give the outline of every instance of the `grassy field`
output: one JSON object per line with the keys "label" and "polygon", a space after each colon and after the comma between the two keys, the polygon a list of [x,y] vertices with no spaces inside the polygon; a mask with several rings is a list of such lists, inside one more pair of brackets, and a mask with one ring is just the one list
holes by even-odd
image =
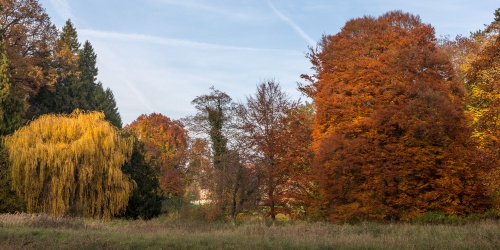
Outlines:
{"label": "grassy field", "polygon": [[472,222],[462,225],[387,224],[363,223],[355,225],[338,225],[326,223],[289,222],[271,225],[258,221],[249,222],[233,225],[233,223],[184,221],[167,217],[163,217],[148,221],[137,221],[115,220],[108,222],[70,218],[59,218],[41,215],[16,214],[18,215],[0,214],[0,249],[197,249],[455,249],[500,249],[500,222],[491,220]]}

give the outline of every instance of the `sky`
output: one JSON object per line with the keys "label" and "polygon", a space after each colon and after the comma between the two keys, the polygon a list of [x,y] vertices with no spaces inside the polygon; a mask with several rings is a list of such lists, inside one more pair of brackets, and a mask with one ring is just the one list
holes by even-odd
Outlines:
{"label": "sky", "polygon": [[58,29],[62,29],[66,20],[71,19],[77,30],[80,42],[90,41],[97,55],[98,79],[103,85],[113,91],[124,125],[129,124],[142,114],[160,113],[173,119],[179,119],[197,113],[191,101],[200,95],[209,94],[211,86],[225,92],[237,102],[245,102],[246,97],[254,93],[258,84],[267,80],[276,80],[292,99],[307,99],[297,91],[297,83],[302,81],[300,74],[311,74],[311,65],[306,56],[309,47],[314,47],[323,35],[333,35],[339,32],[348,20],[368,15],[376,17],[393,10],[401,10],[421,17],[422,21],[434,26],[437,37],[462,35],[467,36],[473,31],[477,31],[493,20],[493,13],[500,5],[494,0],[279,0],[62,0],[38,0]]}

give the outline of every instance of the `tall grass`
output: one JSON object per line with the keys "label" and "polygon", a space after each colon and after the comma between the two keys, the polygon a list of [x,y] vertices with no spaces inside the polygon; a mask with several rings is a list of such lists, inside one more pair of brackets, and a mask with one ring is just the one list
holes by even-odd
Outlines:
{"label": "tall grass", "polygon": [[260,220],[239,223],[207,222],[192,220],[181,220],[172,216],[165,216],[148,221],[113,220],[109,222],[75,218],[54,217],[45,215],[12,214],[2,214],[0,218],[0,249],[333,249],[500,249],[500,222],[495,220],[487,220],[472,222],[461,225],[439,224],[386,224],[364,223],[353,225],[339,225],[324,223],[292,222],[270,225]]}

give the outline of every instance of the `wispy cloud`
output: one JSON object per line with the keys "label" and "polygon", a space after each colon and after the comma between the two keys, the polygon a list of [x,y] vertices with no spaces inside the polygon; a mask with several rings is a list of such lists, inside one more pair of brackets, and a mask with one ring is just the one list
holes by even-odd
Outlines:
{"label": "wispy cloud", "polygon": [[62,19],[74,19],[69,2],[66,0],[50,0],[50,2],[54,7],[58,14]]}
{"label": "wispy cloud", "polygon": [[290,26],[306,41],[310,44],[308,45],[314,46],[316,45],[316,41],[309,36],[304,30],[296,24],[290,19],[281,12],[274,6],[270,0],[267,1],[267,2],[269,6],[277,16],[287,23]]}
{"label": "wispy cloud", "polygon": [[[213,13],[227,17],[234,20],[242,20],[244,21],[255,20],[255,16],[245,11],[245,12],[236,9],[232,9],[222,8],[219,6],[215,6],[216,1],[210,1],[188,0],[181,0],[183,1],[175,0],[148,0],[155,3],[167,5],[180,7],[185,9],[201,11],[204,13]],[[206,2],[207,4],[203,3]]]}
{"label": "wispy cloud", "polygon": [[172,46],[176,46],[187,47],[210,50],[228,50],[261,51],[276,51],[296,53],[302,53],[296,51],[276,49],[258,48],[224,45],[214,44],[184,39],[168,38],[149,35],[144,34],[128,33],[124,33],[109,31],[104,31],[87,29],[79,30],[79,34],[83,35],[87,37],[93,37],[98,38],[119,40],[124,41],[143,42],[163,45]]}

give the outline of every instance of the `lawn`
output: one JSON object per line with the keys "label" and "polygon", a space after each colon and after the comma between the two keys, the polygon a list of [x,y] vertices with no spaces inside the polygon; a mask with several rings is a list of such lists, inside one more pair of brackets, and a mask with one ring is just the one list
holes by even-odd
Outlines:
{"label": "lawn", "polygon": [[75,218],[63,218],[44,215],[11,214],[0,214],[0,249],[199,249],[454,249],[500,249],[500,222],[495,220],[484,220],[458,225],[443,224],[439,225],[399,223],[388,224],[366,223],[337,225],[329,223],[288,222],[281,222],[273,225],[259,220],[239,223],[205,222],[175,219],[165,216],[148,221],[113,220],[108,222]]}

